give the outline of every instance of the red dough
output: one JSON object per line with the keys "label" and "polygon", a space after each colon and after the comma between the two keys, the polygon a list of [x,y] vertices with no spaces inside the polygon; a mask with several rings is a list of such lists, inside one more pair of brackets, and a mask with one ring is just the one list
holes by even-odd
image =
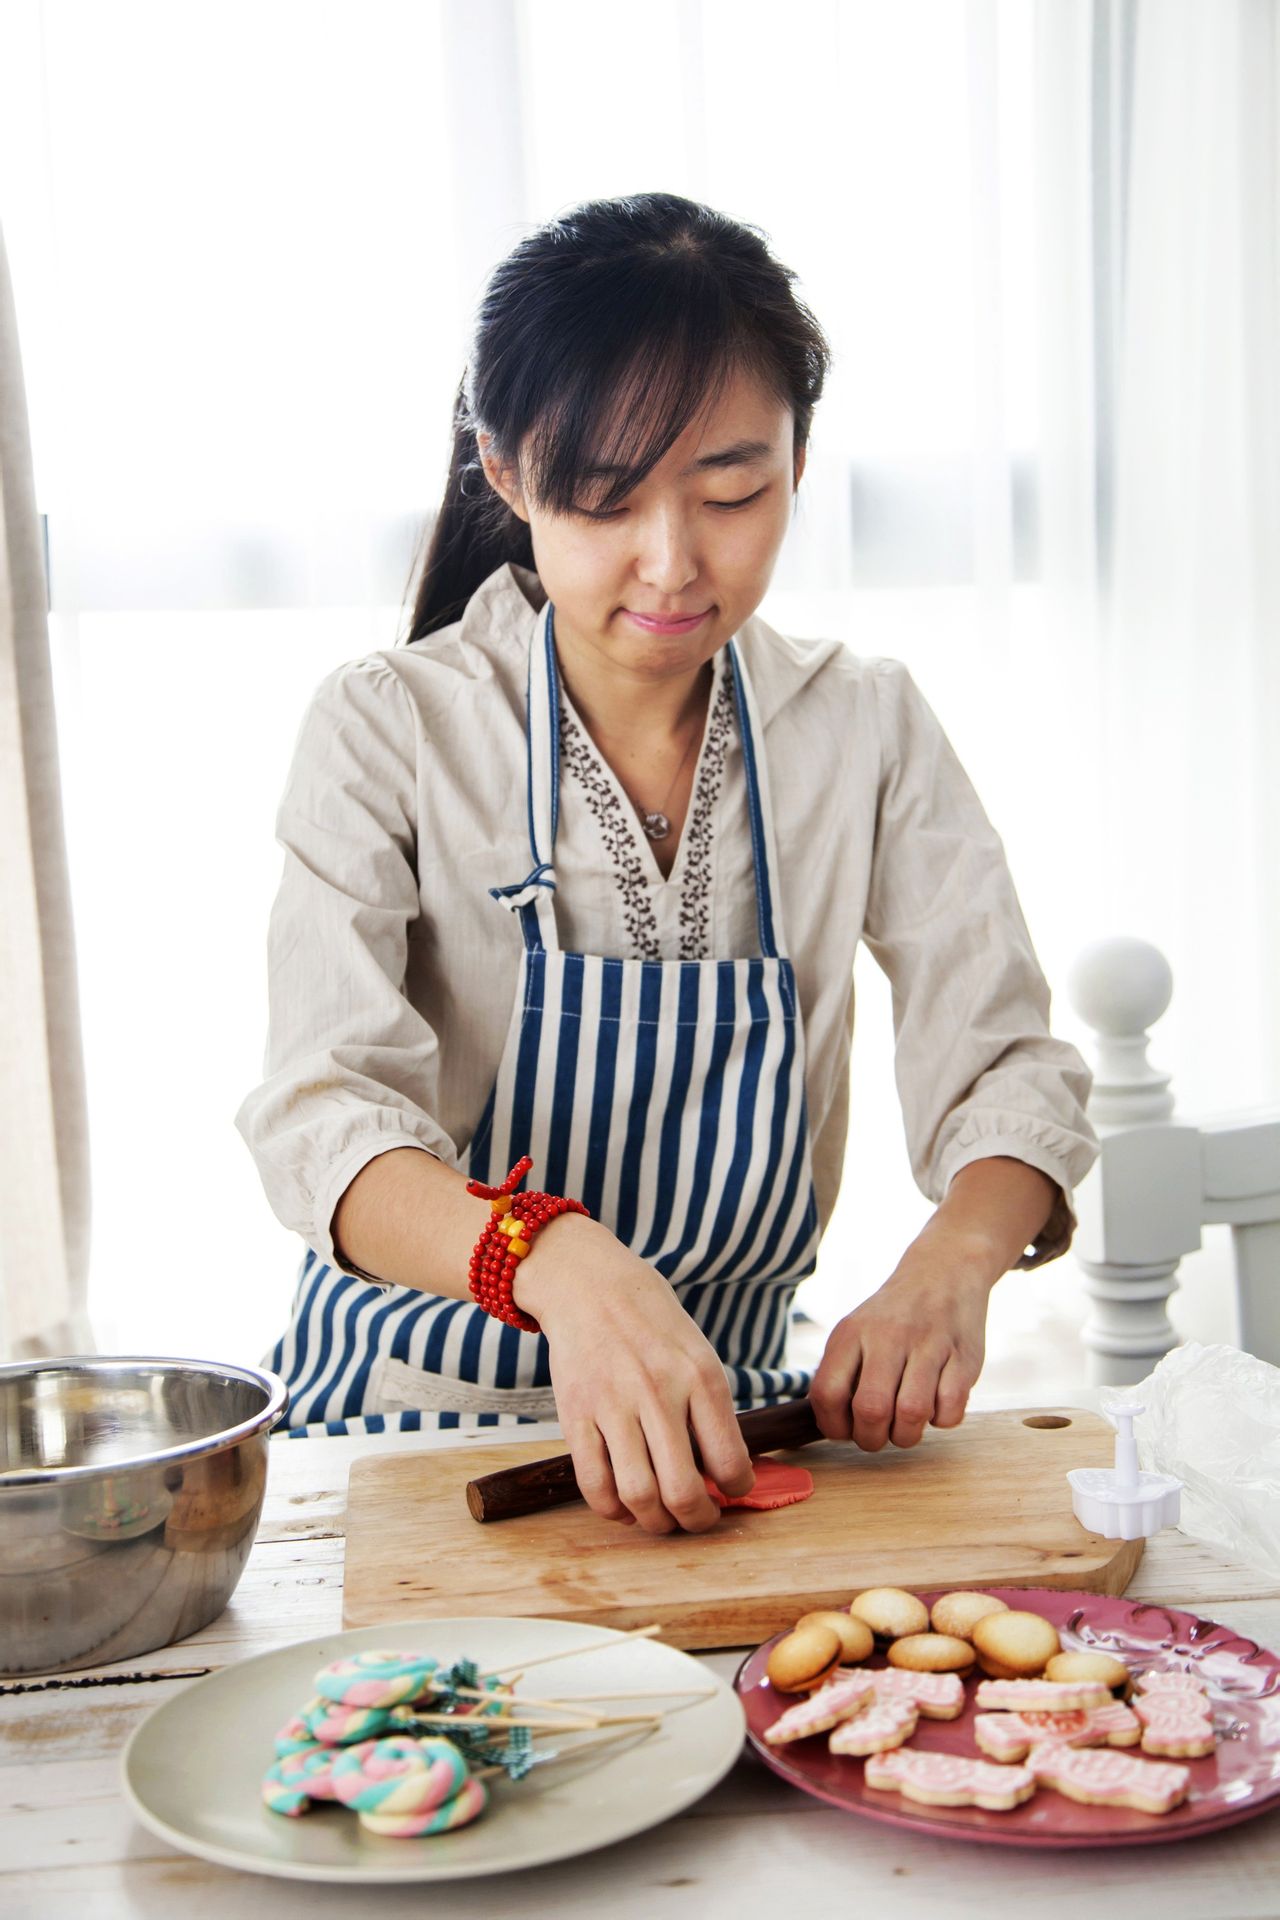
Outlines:
{"label": "red dough", "polygon": [[708,1476],[703,1477],[710,1497],[722,1508],[738,1508],[756,1510],[769,1510],[798,1503],[810,1497],[814,1489],[812,1475],[804,1468],[785,1465],[768,1458],[752,1458],[756,1478],[752,1490],[741,1496],[727,1497]]}

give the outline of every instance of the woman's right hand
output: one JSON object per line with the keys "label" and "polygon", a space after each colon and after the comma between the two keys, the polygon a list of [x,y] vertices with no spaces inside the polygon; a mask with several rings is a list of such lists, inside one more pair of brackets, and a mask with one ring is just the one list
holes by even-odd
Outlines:
{"label": "woman's right hand", "polygon": [[722,1491],[731,1495],[748,1492],[754,1477],[721,1362],[662,1275],[623,1246],[605,1226],[582,1216],[566,1215],[548,1224],[538,1236],[535,1254],[521,1265],[513,1287],[518,1306],[538,1320],[548,1340],[557,1411],[582,1493],[594,1513],[655,1532],[708,1530],[720,1516],[692,1454],[691,1435],[696,1437],[705,1471]]}

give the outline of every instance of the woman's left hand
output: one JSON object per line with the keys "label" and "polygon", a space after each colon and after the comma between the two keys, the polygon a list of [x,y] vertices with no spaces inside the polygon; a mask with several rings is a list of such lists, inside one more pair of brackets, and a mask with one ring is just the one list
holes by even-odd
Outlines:
{"label": "woman's left hand", "polygon": [[1046,1174],[1012,1156],[992,1155],[967,1164],[955,1174],[938,1209],[881,1289],[838,1323],[830,1335],[809,1396],[822,1431],[830,1439],[854,1439],[864,1450],[880,1450],[888,1439],[902,1448],[917,1445],[927,1424],[947,1428],[961,1423],[969,1395],[983,1364],[988,1297],[997,1279],[1010,1269],[1028,1243],[1048,1225],[1060,1189]]}
{"label": "woman's left hand", "polygon": [[834,1439],[853,1438],[862,1449],[877,1451],[890,1439],[898,1447],[915,1446],[929,1423],[939,1427],[958,1426],[983,1363],[988,1296],[996,1277],[985,1264],[954,1252],[940,1236],[910,1246],[888,1283],[837,1324],[830,1335],[809,1396],[824,1436]]}

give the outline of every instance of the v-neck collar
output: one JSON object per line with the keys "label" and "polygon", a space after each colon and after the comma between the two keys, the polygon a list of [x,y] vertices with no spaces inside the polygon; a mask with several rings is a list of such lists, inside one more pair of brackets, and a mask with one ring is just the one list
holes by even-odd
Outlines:
{"label": "v-neck collar", "polygon": [[688,862],[690,831],[704,780],[713,719],[720,697],[726,671],[727,649],[722,645],[712,657],[713,673],[691,789],[675,857],[669,875],[664,875],[632,802],[607,759],[603,755],[570,698],[562,671],[557,676],[560,702],[582,737],[587,753],[619,803],[628,832],[651,892],[681,891]]}

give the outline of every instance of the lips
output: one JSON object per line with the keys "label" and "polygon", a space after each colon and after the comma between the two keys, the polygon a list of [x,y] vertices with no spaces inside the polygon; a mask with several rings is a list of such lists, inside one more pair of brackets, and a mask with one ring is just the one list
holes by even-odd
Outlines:
{"label": "lips", "polygon": [[687,615],[644,614],[630,609],[623,609],[627,617],[644,632],[662,634],[679,634],[689,632],[709,616],[711,609],[707,608],[699,612]]}

